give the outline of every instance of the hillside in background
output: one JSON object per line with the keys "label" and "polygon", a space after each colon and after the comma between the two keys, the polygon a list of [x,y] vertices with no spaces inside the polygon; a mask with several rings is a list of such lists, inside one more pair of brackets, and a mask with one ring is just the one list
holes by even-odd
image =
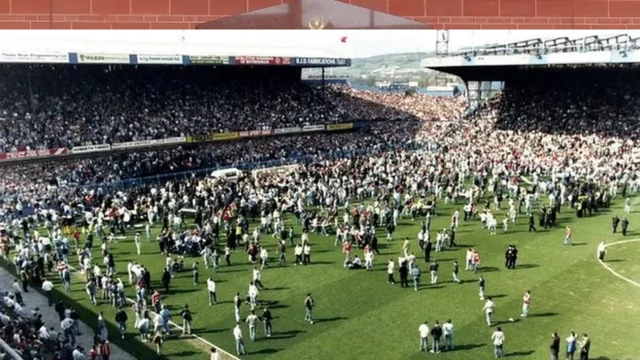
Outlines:
{"label": "hillside in background", "polygon": [[[421,67],[421,62],[424,58],[435,55],[433,53],[421,52],[414,53],[403,53],[382,55],[364,58],[357,58],[352,60],[352,66],[349,68],[343,68],[327,69],[326,75],[341,76],[347,76],[352,83],[373,86],[377,82],[391,81],[392,82],[418,82],[420,87],[425,87],[430,85],[434,85],[434,80],[437,72],[430,70]],[[316,70],[310,73],[316,74],[320,70]],[[456,82],[456,79],[452,77],[451,81]]]}

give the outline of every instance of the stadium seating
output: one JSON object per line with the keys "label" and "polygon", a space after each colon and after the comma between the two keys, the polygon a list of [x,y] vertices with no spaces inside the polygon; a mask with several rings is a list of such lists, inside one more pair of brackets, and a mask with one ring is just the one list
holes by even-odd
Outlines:
{"label": "stadium seating", "polygon": [[459,117],[466,101],[461,98],[437,98],[420,95],[405,98],[404,94],[381,95],[339,87],[328,87],[324,90],[303,85],[297,80],[279,78],[278,73],[268,74],[235,73],[210,67],[154,67],[106,66],[0,65],[0,91],[3,95],[0,101],[0,152],[9,152],[17,150],[51,148],[165,138],[177,136],[210,134],[220,132],[372,120],[450,119]]}

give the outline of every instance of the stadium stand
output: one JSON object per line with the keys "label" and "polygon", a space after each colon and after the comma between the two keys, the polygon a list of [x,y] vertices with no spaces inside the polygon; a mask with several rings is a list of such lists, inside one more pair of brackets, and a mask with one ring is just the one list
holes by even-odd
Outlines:
{"label": "stadium stand", "polygon": [[323,90],[303,85],[287,71],[260,68],[248,69],[203,67],[149,66],[134,67],[130,66],[4,65],[0,67],[0,90],[3,94],[0,104],[0,153],[31,149],[70,148],[74,146],[143,140],[244,130],[283,128],[297,126],[372,120],[448,119],[460,117],[459,106],[465,100],[458,98],[432,98],[421,95],[405,100],[402,94],[384,95],[338,87],[328,87]]}

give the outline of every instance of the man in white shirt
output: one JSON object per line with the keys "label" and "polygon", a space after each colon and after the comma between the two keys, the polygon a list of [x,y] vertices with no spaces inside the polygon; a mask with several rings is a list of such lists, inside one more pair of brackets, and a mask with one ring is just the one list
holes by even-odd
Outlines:
{"label": "man in white shirt", "polygon": [[243,339],[242,331],[238,322],[236,326],[233,330],[233,334],[235,339],[237,355],[244,355],[247,353],[246,352]]}
{"label": "man in white shirt", "polygon": [[207,281],[207,288],[208,292],[209,306],[211,306],[216,303],[217,303],[216,290],[216,284],[210,276]]}
{"label": "man in white shirt", "polygon": [[597,257],[599,261],[603,262],[605,261],[606,249],[606,243],[607,242],[603,241],[598,245],[597,252]]}
{"label": "man in white shirt", "polygon": [[45,293],[48,303],[50,307],[53,303],[52,294],[52,290],[54,287],[53,283],[49,280],[47,278],[42,284],[42,289]]}
{"label": "man in white shirt", "polygon": [[503,345],[505,340],[505,336],[501,329],[501,327],[497,327],[496,331],[492,334],[491,339],[493,341],[494,347],[494,352],[495,358],[499,358],[503,356]]}
{"label": "man in white shirt", "polygon": [[387,267],[388,281],[389,284],[395,284],[395,280],[393,276],[394,274],[395,264],[392,259],[390,259]]}
{"label": "man in white shirt", "polygon": [[249,284],[249,288],[248,292],[250,305],[252,310],[254,310],[257,305],[257,297],[259,293],[259,291],[256,285],[252,282]]}
{"label": "man in white shirt", "polygon": [[257,325],[259,321],[259,318],[255,315],[255,311],[253,310],[252,309],[250,314],[246,319],[246,323],[250,324],[249,325],[250,338],[253,342],[254,341],[256,340],[257,332]]}
{"label": "man in white shirt", "polygon": [[491,318],[494,312],[495,308],[495,303],[493,302],[491,297],[488,297],[486,302],[482,310],[486,313],[486,318],[487,326],[491,327]]}
{"label": "man in white shirt", "polygon": [[418,329],[420,338],[420,351],[426,352],[428,349],[428,340],[429,332],[428,321],[425,321],[424,323],[420,325]]}
{"label": "man in white shirt", "polygon": [[454,347],[453,334],[453,329],[454,329],[451,318],[443,325],[443,330],[445,341],[445,346],[447,351],[449,350],[453,350],[455,346]]}

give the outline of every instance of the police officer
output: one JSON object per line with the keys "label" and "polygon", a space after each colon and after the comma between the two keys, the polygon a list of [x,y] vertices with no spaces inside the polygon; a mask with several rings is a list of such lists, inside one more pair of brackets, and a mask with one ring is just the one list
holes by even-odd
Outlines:
{"label": "police officer", "polygon": [[624,215],[621,221],[622,233],[625,237],[627,235],[628,225],[629,227],[629,222],[625,215]]}
{"label": "police officer", "polygon": [[535,225],[534,218],[533,214],[531,212],[529,215],[529,227],[528,231],[530,232],[532,231],[537,232]]}
{"label": "police officer", "polygon": [[616,232],[617,234],[617,228],[620,222],[620,218],[616,215],[612,218],[612,226],[614,235]]}

